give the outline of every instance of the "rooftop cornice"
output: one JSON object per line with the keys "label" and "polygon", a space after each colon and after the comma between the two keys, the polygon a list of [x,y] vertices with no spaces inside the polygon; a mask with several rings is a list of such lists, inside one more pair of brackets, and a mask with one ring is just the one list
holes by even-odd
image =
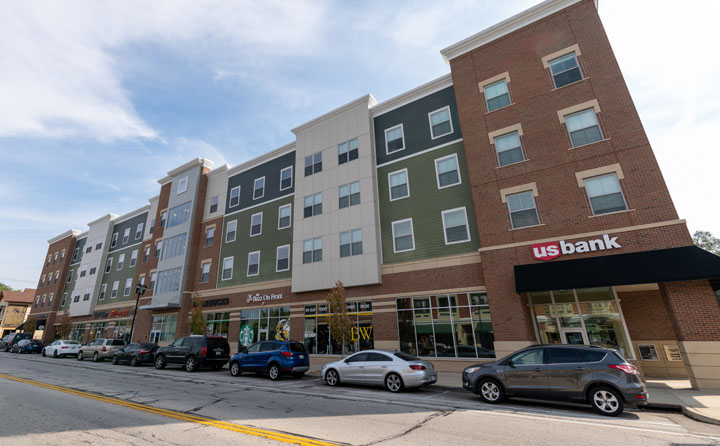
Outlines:
{"label": "rooftop cornice", "polygon": [[207,167],[212,169],[214,162],[208,159],[200,157],[198,157],[190,161],[168,172],[167,171],[167,176],[157,181],[161,186],[171,181],[173,177],[178,175],[186,171],[198,166],[203,167]]}
{"label": "rooftop cornice", "polygon": [[406,92],[385,101],[377,104],[370,109],[373,117],[375,117],[395,109],[443,89],[453,85],[451,73],[448,73],[442,76]]}
{"label": "rooftop cornice", "polygon": [[100,222],[107,219],[108,220],[113,220],[117,218],[118,217],[117,215],[112,213],[109,213],[99,218],[88,223],[88,226],[91,226]]}
{"label": "rooftop cornice", "polygon": [[48,244],[52,244],[71,236],[76,236],[81,233],[80,232],[80,231],[75,229],[71,229],[63,233],[48,240]]}
{"label": "rooftop cornice", "polygon": [[284,155],[295,150],[296,141],[294,141],[271,151],[227,170],[228,178],[237,174],[248,170],[264,163]]}
{"label": "rooftop cornice", "polygon": [[370,108],[374,106],[377,102],[371,94],[368,94],[341,106],[331,111],[311,120],[290,130],[296,135],[310,127],[322,121],[332,118],[353,108],[354,108],[363,103],[368,103],[367,107]]}
{"label": "rooftop cornice", "polygon": [[230,168],[230,165],[226,163],[227,164],[225,164],[214,169],[206,175],[209,177],[215,176],[219,174],[227,172]]}
{"label": "rooftop cornice", "polygon": [[116,225],[130,219],[147,211],[150,209],[150,205],[146,205],[142,207],[130,212],[116,218],[114,222],[115,226]]}

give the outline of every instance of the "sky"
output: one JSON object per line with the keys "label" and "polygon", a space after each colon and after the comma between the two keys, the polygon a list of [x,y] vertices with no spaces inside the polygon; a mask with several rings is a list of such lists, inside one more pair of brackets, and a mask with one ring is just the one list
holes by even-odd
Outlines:
{"label": "sky", "polygon": [[[71,0],[60,2],[24,0],[0,4],[0,156],[0,281],[17,288],[36,287],[49,239],[72,228],[85,231],[89,222],[110,212],[121,215],[147,204],[147,199],[160,193],[157,181],[173,168],[199,156],[234,166],[294,140],[290,129],[369,92],[380,102],[450,72],[438,51],[538,3],[534,0],[474,1],[277,1],[177,0],[105,2]],[[720,59],[714,56],[720,37],[720,2],[689,0],[681,6],[670,0],[600,0],[600,15],[681,219],[686,218],[691,232],[703,229],[720,236],[720,208],[718,204],[720,153],[716,136],[720,123]]]}

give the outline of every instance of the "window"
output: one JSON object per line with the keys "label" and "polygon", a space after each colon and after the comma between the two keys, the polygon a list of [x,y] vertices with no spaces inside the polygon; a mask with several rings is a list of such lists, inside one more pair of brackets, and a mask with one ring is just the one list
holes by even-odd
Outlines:
{"label": "window", "polygon": [[162,249],[163,243],[163,242],[164,241],[160,240],[156,242],[155,252],[154,253],[154,257],[157,258],[159,257]]}
{"label": "window", "polygon": [[171,228],[178,225],[182,224],[188,221],[190,217],[192,202],[187,202],[169,210],[169,215],[167,224],[167,228]]}
{"label": "window", "polygon": [[164,316],[153,316],[149,342],[155,343],[164,342],[168,342],[174,339],[176,334],[177,320],[178,315],[168,315]]}
{"label": "window", "polygon": [[410,196],[409,189],[408,175],[407,168],[399,171],[393,172],[388,174],[388,178],[390,194],[390,201],[399,200],[397,199],[405,198]]}
{"label": "window", "polygon": [[66,252],[64,248],[61,252],[60,261],[63,261],[65,256],[65,252]]}
{"label": "window", "polygon": [[614,212],[625,211],[627,208],[622,192],[616,172],[609,174],[584,179],[585,188],[592,208],[593,215],[599,215]]}
{"label": "window", "polygon": [[250,235],[251,237],[259,235],[262,233],[262,225],[263,213],[262,212],[251,215],[251,220]]}
{"label": "window", "polygon": [[280,206],[278,212],[278,229],[282,229],[287,228],[291,226],[291,204],[285,204],[287,205]]}
{"label": "window", "polygon": [[280,175],[280,191],[285,190],[291,188],[293,183],[293,167],[289,166],[281,170]]}
{"label": "window", "polygon": [[102,284],[98,300],[104,300],[105,296],[106,296],[107,284],[105,283],[103,284]]}
{"label": "window", "polygon": [[161,212],[161,214],[160,227],[164,228],[166,223],[167,215],[167,211],[165,210]]}
{"label": "window", "polygon": [[87,272],[87,265],[83,266],[82,266],[80,270],[80,274],[79,277],[85,277]]}
{"label": "window", "polygon": [[64,307],[66,303],[68,294],[68,292],[64,292],[61,300],[60,307]]}
{"label": "window", "polygon": [[143,274],[139,276],[139,284],[141,285],[145,285],[145,275]]}
{"label": "window", "polygon": [[405,220],[397,221],[392,223],[392,230],[394,245],[394,252],[397,253],[415,250],[414,240],[413,225],[412,219],[407,219]]}
{"label": "window", "polygon": [[135,240],[138,240],[142,238],[143,231],[144,227],[144,222],[143,224],[142,222],[137,225],[136,230],[135,236]]}
{"label": "window", "polygon": [[157,278],[157,272],[151,272],[150,277],[150,282],[149,287],[152,291],[153,290],[155,289],[155,285]]}
{"label": "window", "polygon": [[73,270],[69,270],[68,275],[67,283],[70,283],[72,280],[73,274]]}
{"label": "window", "polygon": [[155,294],[160,294],[177,292],[180,289],[181,273],[182,268],[175,268],[163,271],[158,273],[157,284]]}
{"label": "window", "polygon": [[355,230],[342,232],[340,234],[340,258],[362,254],[362,232],[360,228]]}
{"label": "window", "polygon": [[655,361],[659,360],[659,356],[657,352],[656,348],[654,344],[638,344],[638,349],[640,356],[642,360],[650,360]]}
{"label": "window", "polygon": [[[92,244],[90,243],[86,246],[85,253],[90,253],[92,250]],[[48,261],[48,266],[49,264],[49,259]]]}
{"label": "window", "polygon": [[106,274],[110,272],[113,263],[113,259],[114,258],[110,257],[106,260],[105,272]]}
{"label": "window", "polygon": [[40,297],[38,296],[36,296],[35,305],[33,306],[37,307],[39,303]]}
{"label": "window", "polygon": [[83,296],[83,301],[87,301],[89,300],[92,293],[92,287],[87,287]]}
{"label": "window", "polygon": [[[78,257],[80,248],[75,248],[72,259],[73,264],[75,262],[76,262]],[[117,237],[117,234],[114,234],[116,240]]]}
{"label": "window", "polygon": [[80,298],[80,293],[79,291],[74,295],[73,302],[74,303],[75,303],[79,302]]}
{"label": "window", "polygon": [[218,208],[219,201],[219,197],[220,196],[216,195],[212,197],[211,196],[209,213],[213,213],[217,212]]}
{"label": "window", "polygon": [[306,177],[311,175],[322,171],[322,152],[317,152],[317,153],[305,157],[305,164],[304,162],[305,170],[305,175]]}
{"label": "window", "polygon": [[603,136],[594,109],[590,108],[564,117],[565,121],[571,140],[572,146],[576,147],[602,140]]}
{"label": "window", "polygon": [[538,225],[540,223],[533,195],[533,191],[527,191],[509,195],[506,198],[511,219],[512,228],[519,228]]}
{"label": "window", "polygon": [[122,244],[124,244],[128,243],[129,239],[130,232],[130,228],[125,228],[123,235],[122,242]]}
{"label": "window", "polygon": [[58,252],[55,252],[53,258],[53,263],[56,263],[58,256]]}
{"label": "window", "polygon": [[206,235],[205,246],[208,247],[213,245],[214,243],[214,238],[215,228],[214,226],[206,229]]}
{"label": "window", "polygon": [[209,314],[206,317],[206,333],[209,335],[218,336],[222,336],[228,338],[229,332],[230,313],[228,312]]}
{"label": "window", "polygon": [[357,138],[344,142],[338,145],[338,165],[357,159],[359,155]]}
{"label": "window", "polygon": [[[290,328],[289,324],[291,320],[290,307],[275,307],[270,308],[242,310],[239,326],[250,328],[246,331],[241,330],[239,336],[239,345],[246,347],[250,346],[253,342],[279,339],[290,340]],[[263,344],[256,343],[254,348],[257,353]],[[214,319],[217,321],[217,314]]]}
{"label": "window", "polygon": [[187,241],[187,233],[183,233],[173,237],[163,240],[163,247],[161,259],[165,260],[173,258],[184,255],[186,251]]}
{"label": "window", "polygon": [[532,365],[543,364],[543,349],[532,349],[520,353],[510,358],[514,365]]}
{"label": "window", "polygon": [[495,147],[498,158],[499,165],[503,166],[519,162],[525,159],[521,145],[519,133],[516,131],[502,136],[495,137],[494,140]]}
{"label": "window", "polygon": [[488,112],[510,105],[510,98],[508,89],[506,79],[503,79],[484,87],[484,93]]}
{"label": "window", "polygon": [[236,240],[237,219],[232,221],[228,222],[226,229],[226,243],[232,242]]}
{"label": "window", "polygon": [[443,108],[428,114],[430,123],[431,133],[431,138],[434,139],[453,133],[453,129],[451,121],[450,110],[449,105]]}
{"label": "window", "polygon": [[289,265],[290,245],[285,245],[277,247],[276,252],[276,272],[287,271],[289,270]]}
{"label": "window", "polygon": [[131,257],[129,265],[131,267],[133,267],[137,264],[138,250],[136,249],[131,252]]}
{"label": "window", "polygon": [[124,295],[125,297],[129,296],[131,291],[132,285],[132,278],[127,278],[125,284],[124,291]]}
{"label": "window", "polygon": [[579,67],[576,55],[574,52],[562,56],[548,62],[549,67],[555,88],[558,88],[583,79],[583,76]]}
{"label": "window", "polygon": [[46,279],[46,275],[43,275],[41,278],[40,287],[43,287]]}
{"label": "window", "polygon": [[151,219],[151,225],[149,230],[149,234],[152,235],[154,231],[155,227],[156,220],[155,219]]}
{"label": "window", "polygon": [[90,268],[89,275],[93,275],[96,273],[98,264],[99,264],[99,261],[97,261],[90,264]]}
{"label": "window", "polygon": [[189,177],[185,176],[178,181],[178,185],[177,192],[178,195],[187,191],[188,185],[188,178]]}
{"label": "window", "polygon": [[200,282],[203,283],[208,283],[209,281],[209,276],[211,263],[207,262],[209,263],[203,263],[201,266],[201,275]]}
{"label": "window", "polygon": [[309,263],[318,262],[322,261],[322,238],[316,238],[303,241],[303,264]]}
{"label": "window", "polygon": [[230,196],[229,207],[234,207],[239,205],[240,197],[240,192],[241,188],[242,187],[239,186],[232,188],[230,192]]}
{"label": "window", "polygon": [[470,241],[470,236],[468,226],[467,216],[465,207],[444,211],[442,211],[443,226],[446,245]]}
{"label": "window", "polygon": [[47,297],[47,295],[43,295],[41,303],[41,307],[45,305]]}
{"label": "window", "polygon": [[59,280],[59,271],[57,271],[55,275],[54,284],[58,282],[57,281]]}
{"label": "window", "polygon": [[260,251],[257,251],[248,253],[248,261],[247,276],[257,276],[259,273]]}
{"label": "window", "polygon": [[97,250],[101,249],[102,245],[102,238],[101,238],[96,241],[95,249]]}
{"label": "window", "polygon": [[339,187],[339,207],[340,209],[359,204],[360,202],[360,187],[359,182],[355,182],[349,184],[343,185]]}
{"label": "window", "polygon": [[50,254],[47,259],[46,266],[49,266],[50,263],[52,258],[52,255]]}
{"label": "window", "polygon": [[461,183],[461,180],[458,167],[458,159],[456,154],[441,158],[435,160],[435,164],[437,179],[438,189],[452,186]]}
{"label": "window", "polygon": [[51,306],[52,305],[53,297],[54,297],[54,293],[50,293],[49,296],[48,302],[48,306]]}
{"label": "window", "polygon": [[228,257],[223,260],[222,280],[227,280],[232,279],[233,271],[233,267],[234,257]]}
{"label": "window", "polygon": [[404,136],[403,123],[393,127],[385,130],[386,150],[387,154],[393,153],[404,149]]}
{"label": "window", "polygon": [[318,193],[316,194],[304,197],[304,218],[312,217],[313,216],[322,214],[322,193]]}
{"label": "window", "polygon": [[262,177],[254,180],[253,197],[254,200],[257,199],[264,197],[265,177]]}
{"label": "window", "polygon": [[145,247],[143,263],[147,263],[149,260],[151,248],[149,245]]}
{"label": "window", "polygon": [[124,264],[125,254],[120,254],[118,258],[118,262],[116,270],[119,271],[123,269]]}

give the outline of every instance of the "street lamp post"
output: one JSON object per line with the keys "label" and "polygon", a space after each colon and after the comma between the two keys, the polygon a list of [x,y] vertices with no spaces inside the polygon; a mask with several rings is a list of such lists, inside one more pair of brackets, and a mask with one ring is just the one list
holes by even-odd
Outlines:
{"label": "street lamp post", "polygon": [[130,336],[129,343],[131,343],[133,338],[134,332],[134,327],[140,298],[144,293],[147,289],[147,286],[138,282],[136,286],[136,291],[137,297],[133,317],[131,328],[131,332]]}

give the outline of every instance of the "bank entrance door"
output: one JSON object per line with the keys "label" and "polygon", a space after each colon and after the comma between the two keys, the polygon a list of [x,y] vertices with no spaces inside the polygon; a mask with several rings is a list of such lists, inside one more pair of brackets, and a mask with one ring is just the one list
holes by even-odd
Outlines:
{"label": "bank entrance door", "polygon": [[159,340],[161,336],[161,330],[151,330],[150,335],[149,342],[152,343],[158,343]]}
{"label": "bank entrance door", "polygon": [[562,343],[567,344],[574,344],[585,345],[589,344],[585,331],[585,330],[574,328],[569,329],[562,329]]}

